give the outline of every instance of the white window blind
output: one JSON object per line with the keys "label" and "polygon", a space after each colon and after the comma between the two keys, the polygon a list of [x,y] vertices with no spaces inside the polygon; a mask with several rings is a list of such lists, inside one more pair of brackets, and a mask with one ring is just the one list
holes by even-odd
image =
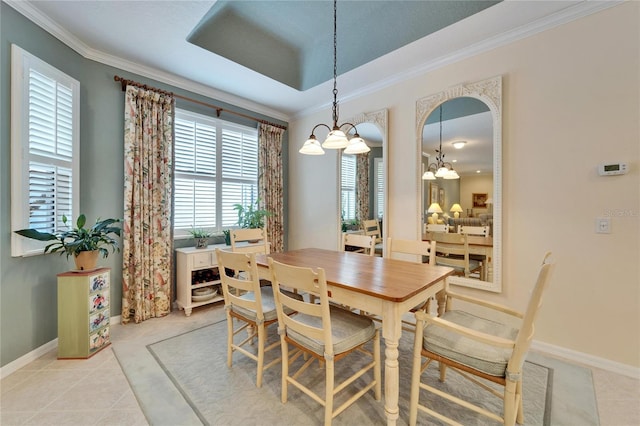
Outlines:
{"label": "white window blind", "polygon": [[356,199],[355,195],[356,191],[356,157],[353,155],[347,155],[343,154],[341,161],[341,195],[342,217],[343,220],[351,220],[355,219],[356,211]]}
{"label": "white window blind", "polygon": [[382,219],[384,215],[384,178],[383,159],[380,157],[374,159],[374,210],[376,213],[378,219]]}
{"label": "white window blind", "polygon": [[[11,123],[12,145],[12,229],[34,228],[44,232],[55,232],[63,227],[62,216],[66,215],[73,221],[79,213],[79,187],[77,183],[79,172],[79,82],[13,44],[12,46],[12,119]],[[12,256],[18,256],[41,253],[45,244],[12,234]]]}
{"label": "white window blind", "polygon": [[258,153],[257,130],[184,110],[176,110],[175,131],[175,160],[174,229],[177,236],[184,235],[192,227],[203,228],[216,232],[237,225],[237,211],[233,209],[234,204],[238,203],[246,206],[257,199]]}

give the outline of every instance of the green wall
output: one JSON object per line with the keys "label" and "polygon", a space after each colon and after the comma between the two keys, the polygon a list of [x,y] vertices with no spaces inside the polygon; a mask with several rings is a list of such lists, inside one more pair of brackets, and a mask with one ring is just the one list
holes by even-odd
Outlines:
{"label": "green wall", "polygon": [[[3,2],[0,5],[0,258],[0,366],[6,365],[57,337],[57,324],[56,275],[69,269],[72,261],[57,255],[42,255],[23,258],[11,258],[10,186],[10,45],[14,43],[78,80],[81,84],[80,149],[80,210],[90,219],[123,216],[123,136],[124,94],[112,77],[117,75],[205,102],[285,125],[282,121],[230,105],[84,58]],[[120,253],[101,260],[102,265],[112,268],[111,315],[120,315],[121,306],[122,258]],[[213,114],[213,110],[193,103],[178,101],[176,106],[207,114]],[[223,112],[220,118],[255,127],[255,122]],[[284,166],[287,171],[288,135],[285,131],[283,151]],[[288,186],[287,175],[285,171],[285,194]],[[285,215],[288,200],[285,195]]]}

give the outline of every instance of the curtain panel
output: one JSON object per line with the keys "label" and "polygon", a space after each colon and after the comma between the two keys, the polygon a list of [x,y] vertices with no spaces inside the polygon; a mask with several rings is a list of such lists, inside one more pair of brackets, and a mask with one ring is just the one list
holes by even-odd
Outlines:
{"label": "curtain panel", "polygon": [[125,168],[123,247],[123,292],[122,323],[134,322],[138,323],[147,319],[167,315],[171,308],[171,289],[173,262],[172,208],[173,164],[173,136],[174,96],[127,85],[125,99],[124,140]]}
{"label": "curtain panel", "polygon": [[271,244],[271,252],[284,252],[284,217],[282,148],[282,142],[284,129],[263,123],[258,123],[258,151],[259,174],[258,181],[260,197],[263,208],[274,214],[266,218],[267,237]]}
{"label": "curtain panel", "polygon": [[361,221],[370,219],[369,218],[369,153],[356,155],[356,219],[361,222]]}

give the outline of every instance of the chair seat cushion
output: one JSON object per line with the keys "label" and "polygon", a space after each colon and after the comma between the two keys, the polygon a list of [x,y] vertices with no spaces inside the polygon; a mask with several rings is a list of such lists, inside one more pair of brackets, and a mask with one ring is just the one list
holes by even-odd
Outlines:
{"label": "chair seat cushion", "polygon": [[[423,345],[424,349],[442,356],[446,358],[493,376],[504,377],[507,365],[512,353],[511,349],[497,347],[479,342],[434,324],[430,324],[425,327]],[[461,311],[452,310],[444,313],[441,318],[447,321],[478,331],[495,336],[513,340],[517,337],[518,329],[501,323],[483,318]]]}
{"label": "chair seat cushion", "polygon": [[[261,287],[260,289],[262,302],[264,321],[270,321],[276,319],[277,315],[272,287]],[[233,312],[241,315],[247,319],[255,322],[257,318],[257,315],[255,311],[234,305],[231,308]],[[249,292],[239,297],[240,298],[253,301],[255,300],[255,296],[253,292]],[[292,293],[287,291],[282,291],[290,296],[299,300],[303,300],[301,295]],[[294,312],[286,307],[284,312],[288,315]]]}
{"label": "chair seat cushion", "polygon": [[[330,312],[333,346],[335,355],[348,351],[368,341],[375,335],[376,329],[375,323],[371,319],[336,306],[330,305]],[[325,352],[323,342],[300,334],[288,328],[287,334],[290,338],[299,344],[322,356]],[[322,318],[298,313],[296,316],[296,320],[317,328],[322,328]]]}
{"label": "chair seat cushion", "polygon": [[[437,265],[441,265],[450,267],[459,272],[464,272],[464,268],[456,265],[452,265],[447,263],[446,260],[443,260],[437,259],[436,262]],[[477,260],[471,259],[471,255],[470,254],[469,265],[469,270],[472,271],[476,270],[476,269],[480,268],[480,262]],[[452,254],[452,259],[460,260],[459,259],[461,258],[456,257]]]}

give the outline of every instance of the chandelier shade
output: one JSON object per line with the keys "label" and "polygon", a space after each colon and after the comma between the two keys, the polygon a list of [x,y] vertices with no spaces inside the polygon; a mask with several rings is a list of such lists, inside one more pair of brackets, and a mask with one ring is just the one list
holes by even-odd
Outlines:
{"label": "chandelier shade", "polygon": [[[348,123],[338,124],[337,77],[337,0],[334,0],[334,18],[333,22],[334,26],[333,39],[333,102],[332,106],[333,118],[333,126],[331,127],[325,124],[317,124],[313,129],[309,138],[299,151],[301,154],[312,155],[324,155],[324,149],[345,149],[344,154],[359,154],[369,152],[370,150],[365,141],[360,137],[354,124]],[[325,127],[329,130],[329,134],[322,144],[320,145],[315,136],[315,130],[319,127]],[[342,129],[345,126],[350,126],[347,131],[354,130],[354,135],[350,140]]]}

